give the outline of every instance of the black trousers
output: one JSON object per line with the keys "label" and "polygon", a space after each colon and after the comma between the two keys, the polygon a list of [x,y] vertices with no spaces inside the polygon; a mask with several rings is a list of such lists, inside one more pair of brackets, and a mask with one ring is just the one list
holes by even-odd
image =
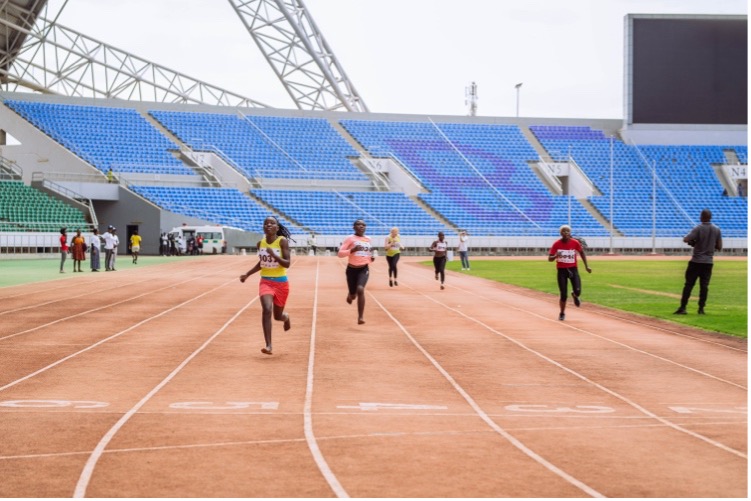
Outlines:
{"label": "black trousers", "polygon": [[440,282],[444,284],[445,278],[445,268],[447,261],[447,256],[433,257],[433,261],[435,272],[440,278]]}
{"label": "black trousers", "polygon": [[687,305],[693,289],[698,278],[700,284],[699,301],[699,307],[704,309],[708,296],[708,290],[713,268],[713,264],[709,263],[697,263],[690,261],[685,272],[685,282],[682,294],[680,307],[685,309]]}
{"label": "black trousers", "polygon": [[356,295],[359,287],[365,288],[369,278],[369,266],[367,265],[360,267],[347,266],[345,271],[348,287],[349,295],[353,296]]}
{"label": "black trousers", "polygon": [[389,277],[397,278],[397,266],[400,256],[399,252],[392,256],[386,256],[389,272]]}
{"label": "black trousers", "polygon": [[572,291],[577,296],[581,296],[581,280],[578,271],[578,267],[572,267],[568,268],[557,268],[557,279],[560,295],[560,301],[566,301],[568,294],[568,282],[570,281],[572,285]]}

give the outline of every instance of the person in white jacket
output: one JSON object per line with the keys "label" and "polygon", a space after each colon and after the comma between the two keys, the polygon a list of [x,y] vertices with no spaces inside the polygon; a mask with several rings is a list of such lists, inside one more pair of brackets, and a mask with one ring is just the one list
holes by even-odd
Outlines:
{"label": "person in white jacket", "polygon": [[459,241],[457,249],[461,259],[462,270],[470,270],[470,266],[468,257],[469,243],[469,236],[466,230],[461,230],[459,234]]}
{"label": "person in white jacket", "polygon": [[94,227],[93,233],[89,238],[88,244],[90,252],[90,256],[91,272],[98,272],[100,268],[101,240],[98,229]]}
{"label": "person in white jacket", "polygon": [[113,250],[115,245],[115,241],[113,233],[113,227],[110,225],[107,230],[102,236],[104,243],[105,257],[104,261],[105,267],[105,271],[111,271]]}

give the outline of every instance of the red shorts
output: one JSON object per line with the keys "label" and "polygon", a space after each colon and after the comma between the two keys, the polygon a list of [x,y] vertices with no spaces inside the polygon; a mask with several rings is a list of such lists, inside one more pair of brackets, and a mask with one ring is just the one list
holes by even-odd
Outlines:
{"label": "red shorts", "polygon": [[281,281],[267,280],[262,278],[259,282],[259,296],[268,295],[273,295],[273,304],[281,307],[285,307],[289,292],[289,282],[287,281],[279,282]]}

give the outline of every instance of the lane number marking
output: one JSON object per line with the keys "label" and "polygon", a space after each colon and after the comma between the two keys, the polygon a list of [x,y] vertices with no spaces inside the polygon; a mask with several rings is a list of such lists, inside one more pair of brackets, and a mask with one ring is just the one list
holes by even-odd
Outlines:
{"label": "lane number marking", "polygon": [[263,410],[278,410],[279,404],[278,402],[255,402],[233,401],[228,401],[223,403],[207,402],[179,402],[170,404],[169,408],[177,409],[212,410],[234,410],[255,408]]}
{"label": "lane number marking", "polygon": [[357,405],[340,405],[336,408],[345,409],[358,409],[362,411],[394,410],[447,410],[448,406],[419,404],[405,404],[383,403],[371,403],[367,402],[363,403],[362,402]]}

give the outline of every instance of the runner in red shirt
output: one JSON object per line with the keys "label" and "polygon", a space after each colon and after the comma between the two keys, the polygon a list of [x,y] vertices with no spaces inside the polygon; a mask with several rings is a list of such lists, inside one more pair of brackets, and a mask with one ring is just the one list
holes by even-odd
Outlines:
{"label": "runner in red shirt", "polygon": [[67,241],[67,228],[61,228],[60,233],[61,234],[60,239],[60,250],[61,254],[60,269],[60,273],[65,273],[64,268],[64,264],[66,260],[69,251],[69,247]]}
{"label": "runner in red shirt", "polygon": [[560,298],[559,302],[560,308],[559,321],[565,320],[565,316],[566,302],[568,294],[568,282],[570,279],[572,286],[572,295],[575,306],[579,307],[581,303],[579,298],[581,294],[581,282],[577,265],[577,252],[580,256],[587,272],[591,273],[592,271],[588,265],[586,256],[582,246],[578,240],[571,238],[571,228],[567,225],[562,225],[560,229],[561,238],[554,243],[549,251],[548,262],[556,261],[557,275],[557,280],[560,293]]}

